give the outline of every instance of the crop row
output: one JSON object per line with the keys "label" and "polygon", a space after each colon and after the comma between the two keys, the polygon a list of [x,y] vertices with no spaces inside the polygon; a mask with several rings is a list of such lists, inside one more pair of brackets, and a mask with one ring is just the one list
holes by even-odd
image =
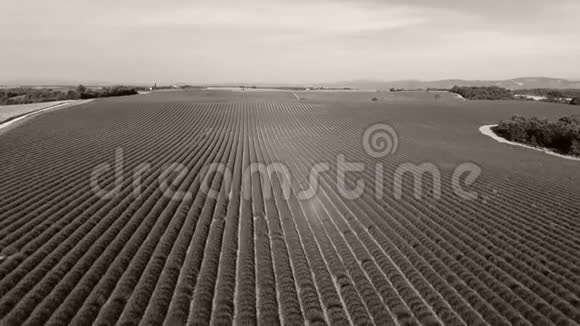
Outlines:
{"label": "crop row", "polygon": [[[212,100],[206,103],[112,103],[99,112],[99,106],[87,106],[83,112],[62,112],[71,122],[60,132],[55,128],[61,124],[56,113],[37,120],[37,131],[8,133],[7,145],[1,145],[14,159],[0,153],[0,162],[7,162],[10,177],[0,180],[0,324],[15,325],[161,324],[366,325],[510,325],[571,325],[580,323],[579,239],[580,224],[574,216],[578,209],[568,204],[576,197],[558,185],[545,191],[548,198],[563,192],[561,199],[569,208],[544,200],[531,182],[516,176],[513,183],[501,182],[503,170],[491,167],[475,190],[492,193],[474,201],[461,201],[447,184],[443,185],[441,199],[415,196],[414,185],[406,180],[401,183],[403,199],[375,197],[368,189],[355,198],[345,199],[337,180],[343,177],[345,186],[354,189],[360,181],[373,186],[376,176],[370,168],[380,163],[390,184],[392,173],[401,162],[416,162],[437,152],[414,138],[409,130],[401,130],[402,145],[412,148],[380,161],[363,153],[358,135],[367,122],[380,120],[389,112],[374,109],[357,111],[289,99],[274,101],[259,100],[255,95],[231,94],[235,101]],[[120,147],[124,149],[124,162],[114,162],[122,171],[121,183],[114,168],[102,174],[99,184],[109,190],[118,185],[118,195],[110,199],[97,198],[88,183],[89,170]],[[326,172],[319,173],[316,196],[306,200],[298,195],[310,186],[310,167],[319,162],[332,162]],[[368,167],[341,175],[335,160],[339,153]],[[141,174],[141,192],[134,193],[134,169],[144,163],[151,163]],[[284,165],[292,174],[247,170],[256,163],[266,169]],[[168,197],[159,183],[167,180],[172,190],[189,193],[186,198]],[[182,163],[186,170],[161,173],[162,168],[173,162]],[[540,211],[522,207],[533,200],[546,203]],[[222,163],[226,171],[206,172],[211,164]],[[423,178],[423,189],[434,189],[434,178]],[[19,167],[13,163],[25,157],[29,159]],[[89,118],[99,122],[83,129]],[[40,166],[50,169],[51,173],[43,173]]]}

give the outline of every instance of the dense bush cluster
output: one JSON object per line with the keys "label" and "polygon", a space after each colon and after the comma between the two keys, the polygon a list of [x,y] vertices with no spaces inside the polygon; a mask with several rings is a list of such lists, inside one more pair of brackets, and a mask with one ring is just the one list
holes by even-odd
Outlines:
{"label": "dense bush cluster", "polygon": [[94,89],[84,88],[81,84],[77,89],[74,95],[78,98],[83,99],[106,97],[125,96],[138,94],[137,88],[122,86],[105,87],[98,89]]}
{"label": "dense bush cluster", "polygon": [[134,87],[119,86],[96,88],[88,88],[82,85],[78,85],[75,89],[65,88],[60,89],[46,88],[14,88],[0,89],[0,105],[25,104],[33,103],[79,99],[87,99],[105,97],[121,96],[134,95],[138,94],[138,89]]}
{"label": "dense bush cluster", "polygon": [[545,119],[534,118],[527,118],[520,116],[514,116],[509,120],[503,121],[497,126],[492,129],[495,133],[511,141],[515,141],[537,147],[548,148],[564,154],[580,156],[580,116],[575,115],[573,116],[563,117],[556,121],[549,121]]}
{"label": "dense bush cluster", "polygon": [[507,89],[499,87],[494,86],[486,87],[464,87],[454,86],[450,91],[454,93],[458,94],[467,99],[474,100],[498,100],[513,99],[513,95],[511,91]]}

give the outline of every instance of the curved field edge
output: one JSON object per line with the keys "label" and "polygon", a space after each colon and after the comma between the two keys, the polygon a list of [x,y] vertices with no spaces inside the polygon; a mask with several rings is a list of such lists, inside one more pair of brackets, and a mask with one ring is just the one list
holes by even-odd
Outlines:
{"label": "curved field edge", "polygon": [[51,107],[73,102],[73,100],[60,100],[58,101],[54,101],[35,103],[22,104],[12,105],[0,105],[0,122],[4,122],[19,116],[34,112]]}
{"label": "curved field edge", "polygon": [[46,112],[66,107],[70,107],[87,103],[93,100],[91,99],[87,100],[77,100],[55,103],[47,107],[41,107],[33,111],[27,112],[9,117],[5,120],[0,122],[0,132],[4,131],[10,127],[14,126],[18,123],[28,119]]}
{"label": "curved field edge", "polygon": [[499,125],[495,124],[490,125],[485,125],[480,127],[479,130],[480,133],[491,138],[500,143],[512,145],[521,147],[541,152],[550,155],[569,160],[580,161],[580,158],[572,156],[560,154],[546,148],[541,148],[535,147],[521,143],[517,142],[510,141],[496,134],[496,133],[491,129]]}

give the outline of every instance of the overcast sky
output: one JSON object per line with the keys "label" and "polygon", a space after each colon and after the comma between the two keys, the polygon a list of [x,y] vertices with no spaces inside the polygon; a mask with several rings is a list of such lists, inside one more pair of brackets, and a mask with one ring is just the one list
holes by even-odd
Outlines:
{"label": "overcast sky", "polygon": [[12,81],[30,81],[180,82],[200,83],[249,82],[301,83],[366,79],[398,80],[403,79],[503,79],[526,76],[546,76],[580,79],[580,1],[576,0],[460,0],[234,0],[230,1],[210,0],[114,0],[60,0],[42,1],[19,0],[3,2],[0,8],[0,83]]}

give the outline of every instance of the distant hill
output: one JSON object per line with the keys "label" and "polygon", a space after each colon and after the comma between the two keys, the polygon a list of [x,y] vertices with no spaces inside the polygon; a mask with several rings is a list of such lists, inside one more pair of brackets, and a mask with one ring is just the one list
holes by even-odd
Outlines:
{"label": "distant hill", "polygon": [[444,89],[448,89],[454,86],[496,86],[514,90],[523,89],[548,88],[559,89],[567,89],[580,88],[580,81],[574,81],[563,79],[543,77],[525,77],[506,80],[471,80],[453,79],[433,81],[408,80],[394,81],[358,80],[354,81],[333,83],[324,85],[330,87],[352,87],[362,89],[373,89],[384,90],[392,88],[413,89],[439,88]]}
{"label": "distant hill", "polygon": [[[387,90],[391,88],[408,89],[424,89],[428,88],[445,89],[449,89],[455,86],[497,86],[513,90],[526,89],[580,89],[580,80],[575,81],[557,78],[539,77],[526,77],[504,80],[474,80],[452,79],[432,81],[410,80],[387,81],[379,80],[358,80],[337,82],[305,84],[281,83],[246,82],[201,84],[197,83],[175,83],[169,82],[159,83],[159,85],[175,85],[179,86],[188,85],[211,86],[244,86],[249,87],[254,86],[263,88],[270,87],[317,87],[340,88],[348,87],[358,89],[368,89]],[[24,86],[50,86],[54,87],[58,85],[67,86],[74,86],[81,84],[88,86],[113,86],[119,84],[110,82],[94,80],[76,81],[52,80],[31,80],[9,81],[1,80],[0,83],[11,87]],[[124,82],[123,85],[141,85],[150,86],[155,82]]]}

